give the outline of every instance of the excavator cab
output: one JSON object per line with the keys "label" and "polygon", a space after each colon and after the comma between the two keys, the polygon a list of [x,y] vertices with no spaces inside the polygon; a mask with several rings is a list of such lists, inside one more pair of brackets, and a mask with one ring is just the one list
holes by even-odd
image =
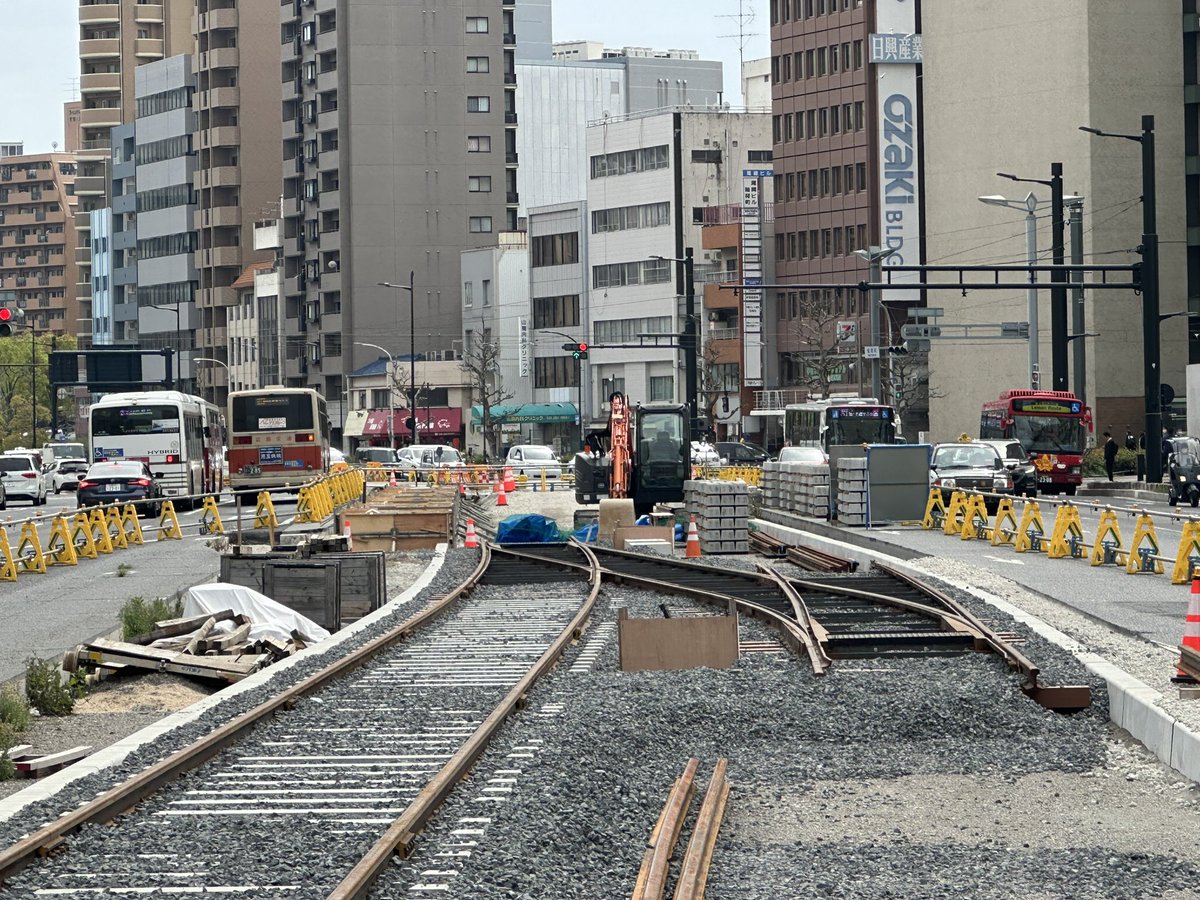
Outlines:
{"label": "excavator cab", "polygon": [[687,479],[690,462],[690,445],[686,425],[686,407],[678,406],[639,407],[635,408],[635,425],[637,440],[636,459],[633,468],[633,495],[637,513],[647,512],[660,502],[680,502],[683,498],[683,482]]}

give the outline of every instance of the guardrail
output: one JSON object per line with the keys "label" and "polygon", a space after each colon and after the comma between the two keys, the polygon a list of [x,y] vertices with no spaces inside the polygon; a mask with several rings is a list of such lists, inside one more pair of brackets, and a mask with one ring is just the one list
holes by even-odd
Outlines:
{"label": "guardrail", "polygon": [[[1092,566],[1118,566],[1130,574],[1164,574],[1166,564],[1170,564],[1172,584],[1188,584],[1200,574],[1200,514],[1187,516],[1176,513],[1151,513],[1143,507],[1125,507],[1075,500],[1044,500],[1023,499],[1019,521],[1013,496],[980,491],[954,490],[947,505],[941,489],[934,486],[930,492],[922,524],[925,529],[940,529],[946,536],[956,536],[963,540],[988,540],[992,546],[1011,546],[1016,553],[1045,553],[1051,559],[1087,559]],[[1183,526],[1175,555],[1163,554],[1155,525],[1155,516]],[[1088,542],[1079,512],[1081,508],[1101,513],[1093,539]],[[1118,519],[1122,513],[1134,519],[1134,531],[1129,545],[1124,544]],[[1055,510],[1052,527],[1047,530],[1041,506]],[[996,512],[989,514],[985,503],[987,499],[996,499]]]}

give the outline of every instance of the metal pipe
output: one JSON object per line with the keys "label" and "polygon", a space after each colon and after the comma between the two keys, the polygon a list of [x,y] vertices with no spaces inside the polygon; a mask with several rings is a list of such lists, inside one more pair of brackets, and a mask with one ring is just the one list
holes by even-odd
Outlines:
{"label": "metal pipe", "polygon": [[[1077,284],[1072,291],[1072,324],[1071,331],[1073,338],[1073,384],[1074,392],[1081,402],[1086,404],[1086,353],[1085,340],[1082,336],[1085,331],[1084,292],[1080,284],[1083,276],[1079,273],[1073,271],[1071,280]],[[1073,265],[1083,263],[1083,227],[1082,212],[1083,202],[1081,198],[1069,205],[1069,222],[1071,245],[1071,259]]]}
{"label": "metal pipe", "polygon": [[[1029,277],[1030,286],[1027,291],[1027,315],[1029,326],[1028,350],[1029,384],[1032,389],[1038,389],[1040,378],[1039,360],[1040,344],[1039,321],[1039,304],[1035,273],[1031,271]],[[1031,192],[1026,199],[1027,212],[1026,223],[1027,227],[1026,248],[1027,262],[1031,267],[1037,265],[1037,224],[1036,215],[1037,199]]]}

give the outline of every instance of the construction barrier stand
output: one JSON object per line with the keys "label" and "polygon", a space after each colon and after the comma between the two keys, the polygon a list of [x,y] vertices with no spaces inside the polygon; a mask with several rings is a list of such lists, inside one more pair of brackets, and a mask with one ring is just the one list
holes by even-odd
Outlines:
{"label": "construction barrier stand", "polygon": [[256,510],[253,528],[269,528],[273,529],[278,527],[278,522],[272,501],[269,492],[261,491],[257,497]]}
{"label": "construction barrier stand", "polygon": [[1127,574],[1149,573],[1162,574],[1164,570],[1162,560],[1156,558],[1159,553],[1159,545],[1153,521],[1148,514],[1143,513],[1136,520],[1134,532],[1126,563]]}
{"label": "construction barrier stand", "polygon": [[106,516],[106,528],[111,537],[112,547],[116,549],[128,549],[128,541],[126,536],[124,520],[119,507],[113,506],[109,510]]}
{"label": "construction barrier stand", "polygon": [[0,525],[0,581],[17,581],[18,573],[12,549],[8,539],[7,531]]}
{"label": "construction barrier stand", "polygon": [[172,500],[164,500],[160,505],[160,510],[158,534],[157,540],[182,540],[183,535]]}
{"label": "construction barrier stand", "polygon": [[943,525],[943,533],[948,536],[961,534],[965,517],[965,512],[967,501],[967,496],[964,492],[955,490],[951,496],[951,501],[946,513]]}
{"label": "construction barrier stand", "polygon": [[22,525],[18,543],[15,553],[18,572],[45,574],[47,570],[42,547],[35,522],[27,521]]}
{"label": "construction barrier stand", "polygon": [[127,544],[142,545],[144,542],[137,509],[135,505],[131,503],[125,506],[122,513],[122,524],[125,534]]}
{"label": "construction barrier stand", "polygon": [[202,514],[199,521],[201,533],[214,534],[224,534],[223,525],[215,497],[211,496],[205,496],[202,506]]}
{"label": "construction barrier stand", "polygon": [[985,502],[982,496],[975,494],[969,496],[964,511],[963,522],[959,537],[964,540],[987,538],[989,531],[989,521]]}
{"label": "construction barrier stand", "polygon": [[72,538],[70,528],[64,516],[56,516],[52,521],[50,534],[48,539],[44,558],[48,566],[59,565],[77,566],[78,558]]}
{"label": "construction barrier stand", "polygon": [[1091,566],[1112,565],[1125,565],[1124,551],[1116,513],[1110,509],[1106,509],[1101,514],[1090,557]]}
{"label": "construction barrier stand", "polygon": [[108,519],[102,507],[95,507],[90,515],[89,520],[89,526],[92,531],[94,545],[98,552],[108,554],[113,553],[114,548],[110,533]]}
{"label": "construction barrier stand", "polygon": [[1044,548],[1045,527],[1041,516],[1039,504],[1035,501],[1026,501],[1018,528],[1014,548],[1015,552],[1020,553],[1029,551],[1042,552]]}
{"label": "construction barrier stand", "polygon": [[946,515],[946,508],[941,489],[935,486],[931,490],[922,524],[925,529],[942,528]]}
{"label": "construction barrier stand", "polygon": [[1078,508],[1071,504],[1063,504],[1058,510],[1048,550],[1048,557],[1053,559],[1082,556],[1083,534]]}
{"label": "construction barrier stand", "polygon": [[1183,527],[1179,548],[1172,574],[1172,584],[1188,584],[1192,579],[1193,570],[1200,568],[1200,522],[1188,521]]}
{"label": "construction barrier stand", "polygon": [[1003,497],[998,503],[993,526],[990,530],[990,541],[993,546],[1006,545],[1014,543],[1018,530],[1013,501],[1011,497]]}
{"label": "construction barrier stand", "polygon": [[98,555],[96,544],[93,538],[91,520],[86,512],[77,512],[73,519],[70,534],[70,538],[78,557],[96,559]]}

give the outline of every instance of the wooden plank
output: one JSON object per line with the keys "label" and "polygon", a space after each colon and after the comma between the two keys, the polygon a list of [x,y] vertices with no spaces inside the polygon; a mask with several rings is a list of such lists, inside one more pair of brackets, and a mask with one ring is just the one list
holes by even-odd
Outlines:
{"label": "wooden plank", "polygon": [[155,641],[187,634],[199,628],[207,619],[211,618],[217,622],[225,621],[235,618],[233,610],[227,609],[211,614],[202,614],[157,622],[154,630],[144,635],[140,635],[131,639],[130,643],[149,644]]}
{"label": "wooden plank", "polygon": [[180,652],[187,654],[196,653],[199,645],[212,631],[215,626],[216,622],[215,618],[210,618],[201,625],[201,626],[192,636],[188,643],[184,646]]}
{"label": "wooden plank", "polygon": [[614,549],[625,550],[625,541],[630,539],[653,540],[664,540],[670,547],[674,547],[674,528],[670,526],[617,526],[614,532],[613,541]]}
{"label": "wooden plank", "polygon": [[733,616],[718,616],[660,619],[633,619],[628,617],[626,609],[619,610],[618,629],[618,642],[621,671],[649,671],[676,670],[702,667],[727,668],[735,664],[738,658],[737,619]]}
{"label": "wooden plank", "polygon": [[88,745],[82,745],[67,750],[38,757],[30,757],[16,762],[17,771],[27,775],[36,776],[40,774],[46,774],[77,761],[88,755],[93,748]]}
{"label": "wooden plank", "polygon": [[206,653],[212,651],[223,653],[234,652],[230,649],[245,643],[251,629],[251,625],[247,623],[241,625],[231,632],[227,634],[206,638],[202,643],[201,651]]}
{"label": "wooden plank", "polygon": [[10,760],[14,762],[27,756],[32,755],[32,745],[26,744],[19,744],[11,747],[0,756],[5,756]]}
{"label": "wooden plank", "polygon": [[116,663],[153,670],[166,668],[170,665],[177,664],[200,670],[229,671],[249,674],[255,668],[248,664],[238,664],[226,659],[193,656],[169,650],[163,650],[101,639],[97,639],[83,645],[82,657],[90,662],[106,665]]}

